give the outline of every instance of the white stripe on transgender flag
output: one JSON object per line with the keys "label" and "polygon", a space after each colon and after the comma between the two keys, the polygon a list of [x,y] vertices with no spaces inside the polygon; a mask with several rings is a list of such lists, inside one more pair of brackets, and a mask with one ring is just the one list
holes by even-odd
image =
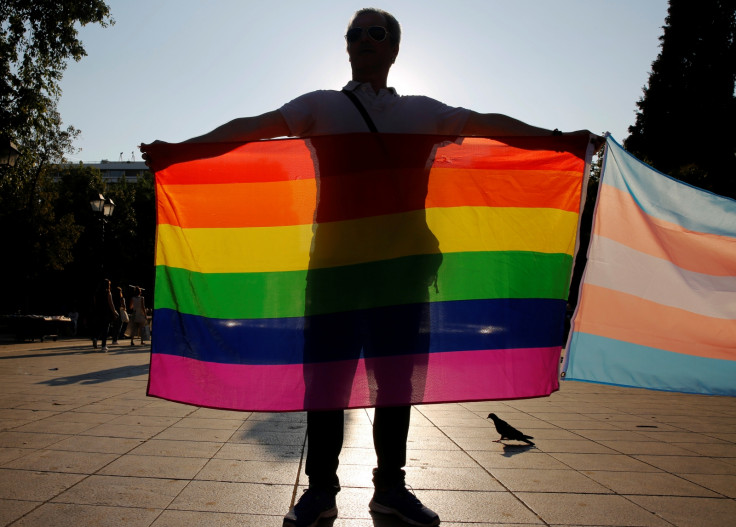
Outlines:
{"label": "white stripe on transgender flag", "polygon": [[592,240],[591,257],[585,279],[585,283],[626,293],[667,306],[685,309],[690,312],[712,317],[736,320],[736,276],[715,276],[681,269],[670,262],[632,249],[625,245],[598,235]]}
{"label": "white stripe on transgender flag", "polygon": [[609,137],[586,269],[574,318],[564,367],[565,379],[587,381],[653,389],[736,396],[736,201],[700,190],[659,173],[631,156]]}

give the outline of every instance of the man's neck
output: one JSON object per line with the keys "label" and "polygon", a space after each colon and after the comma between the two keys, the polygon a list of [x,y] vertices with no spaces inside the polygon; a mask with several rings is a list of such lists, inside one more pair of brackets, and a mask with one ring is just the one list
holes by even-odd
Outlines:
{"label": "man's neck", "polygon": [[381,89],[387,88],[387,75],[356,75],[354,72],[353,76],[353,80],[357,82],[364,83],[369,83],[372,87],[375,93],[378,94]]}

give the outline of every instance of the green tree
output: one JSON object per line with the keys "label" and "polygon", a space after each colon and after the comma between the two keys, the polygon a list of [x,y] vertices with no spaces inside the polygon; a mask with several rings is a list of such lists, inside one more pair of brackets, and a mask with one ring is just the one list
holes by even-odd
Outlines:
{"label": "green tree", "polygon": [[654,63],[644,95],[637,104],[638,110],[635,124],[629,128],[630,135],[624,142],[625,148],[657,169],[681,180],[723,195],[736,197],[736,93],[736,0],[671,0],[661,42],[661,51]]}
{"label": "green tree", "polygon": [[61,92],[59,84],[70,58],[78,62],[86,53],[82,43],[78,38],[78,26],[99,22],[103,27],[113,23],[108,6],[101,0],[0,0],[0,120],[2,133],[24,146],[22,141],[35,130],[58,129],[61,123],[54,111]]}
{"label": "green tree", "polygon": [[[107,185],[104,195],[113,199],[116,205],[114,213],[107,224],[105,252],[107,256],[105,263],[106,274],[117,285],[136,285],[145,288],[147,296],[152,294],[155,233],[155,189],[153,174],[146,172],[133,183],[122,180],[116,183]],[[152,306],[152,297],[147,299]]]}
{"label": "green tree", "polygon": [[[54,207],[53,216],[67,219],[79,233],[75,243],[69,247],[68,264],[55,269],[47,268],[26,284],[27,302],[22,306],[10,295],[0,296],[3,312],[19,308],[37,313],[60,314],[75,310],[81,314],[82,333],[92,293],[102,277],[109,278],[115,287],[120,286],[127,298],[131,293],[129,284],[144,287],[148,303],[153,303],[155,212],[154,176],[147,172],[133,181],[104,181],[99,169],[81,164],[58,166],[49,190],[54,193],[54,199],[49,201]],[[101,193],[115,202],[114,214],[106,218],[91,209],[90,199]]]}
{"label": "green tree", "polygon": [[73,142],[79,132],[72,126],[64,128],[57,106],[61,91],[59,85],[69,59],[80,60],[86,53],[78,35],[78,27],[96,22],[104,26],[114,23],[110,16],[109,8],[102,0],[0,0],[0,140],[16,142],[22,155],[15,166],[0,166],[0,234],[7,257],[0,259],[0,269],[8,285],[1,311],[27,310],[33,297],[38,295],[34,286],[44,273],[61,270],[72,261],[75,246],[83,231],[73,214],[57,209],[58,189],[51,177],[57,164],[63,162],[66,154],[74,152]]}

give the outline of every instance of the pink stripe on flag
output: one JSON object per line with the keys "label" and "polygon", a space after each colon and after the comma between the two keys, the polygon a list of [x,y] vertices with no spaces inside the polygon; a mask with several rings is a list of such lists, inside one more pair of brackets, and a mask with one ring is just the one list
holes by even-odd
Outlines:
{"label": "pink stripe on flag", "polygon": [[[336,388],[328,382],[319,383],[318,392],[310,394],[310,402],[305,401],[305,368],[303,364],[285,365],[241,365],[209,363],[172,355],[152,354],[148,395],[195,405],[249,411],[298,411],[306,409],[319,409],[320,392],[325,396]],[[481,350],[430,354],[428,364],[426,355],[405,357],[410,361],[414,361],[416,369],[426,369],[423,387],[413,386],[410,404],[524,398],[546,396],[559,389],[558,374],[560,347],[499,350]],[[319,365],[328,367],[332,378],[352,378],[352,385],[345,408],[375,407],[377,397],[382,397],[381,406],[407,404],[406,395],[399,390],[392,394],[377,396],[374,381],[368,370],[364,358],[356,361],[341,361]],[[382,364],[395,364],[396,356],[372,360],[370,368],[380,370]]]}
{"label": "pink stripe on flag", "polygon": [[440,402],[527,398],[545,396],[559,389],[559,372],[561,347],[483,350],[429,354],[428,379],[425,394],[425,402]]}
{"label": "pink stripe on flag", "polygon": [[733,276],[736,272],[736,242],[733,237],[721,236],[714,234],[689,231],[682,226],[650,216],[642,210],[631,195],[603,182],[601,186],[596,213],[594,232],[595,236],[603,236],[650,255],[667,260],[684,269],[716,276]]}
{"label": "pink stripe on flag", "polygon": [[713,359],[733,360],[735,356],[734,347],[736,340],[736,323],[732,320],[705,316],[680,308],[664,305],[630,294],[584,283],[582,287],[579,314],[575,321],[575,330],[581,332],[673,352]]}

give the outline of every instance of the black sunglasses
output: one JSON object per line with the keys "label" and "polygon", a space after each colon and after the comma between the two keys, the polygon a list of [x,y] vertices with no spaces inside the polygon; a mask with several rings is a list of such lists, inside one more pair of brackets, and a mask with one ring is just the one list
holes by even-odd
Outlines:
{"label": "black sunglasses", "polygon": [[345,37],[348,43],[353,43],[359,40],[362,36],[364,30],[368,32],[369,37],[376,42],[380,42],[386,39],[388,33],[387,29],[381,26],[373,26],[366,28],[357,27],[349,29]]}

